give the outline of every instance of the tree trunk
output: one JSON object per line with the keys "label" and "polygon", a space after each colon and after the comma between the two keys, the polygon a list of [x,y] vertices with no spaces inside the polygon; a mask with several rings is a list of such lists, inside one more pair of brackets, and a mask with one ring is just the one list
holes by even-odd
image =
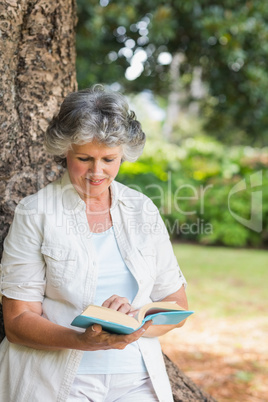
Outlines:
{"label": "tree trunk", "polygon": [[[13,217],[14,210],[19,200],[24,197],[37,191],[59,175],[60,169],[44,151],[43,146],[43,136],[49,120],[58,109],[63,99],[68,93],[77,89],[75,69],[75,27],[76,21],[75,0],[6,0],[0,2],[0,97],[1,101],[0,118],[1,135],[0,140],[1,157],[0,165],[0,260],[1,258],[3,242]],[[166,357],[165,357],[174,395],[175,402],[184,401],[212,401]],[[2,313],[0,308],[0,342],[4,336]]]}
{"label": "tree trunk", "polygon": [[0,175],[1,179],[0,196],[1,220],[0,225],[0,238],[1,246],[13,215],[14,207],[21,198],[32,193],[53,179],[57,173],[57,167],[51,165],[51,159],[45,153],[42,146],[44,133],[48,121],[57,110],[66,94],[76,89],[75,58],[75,3],[71,0],[59,0],[55,1],[45,0],[7,0],[0,2],[1,17],[0,24],[1,35],[0,50],[0,68],[1,96],[2,104],[0,112],[1,143]]}
{"label": "tree trunk", "polygon": [[205,392],[200,389],[196,384],[179,369],[168,357],[164,355],[164,358],[169,379],[171,384],[174,402],[195,402],[199,401],[208,402],[215,402],[217,401]]}
{"label": "tree trunk", "polygon": [[[59,173],[59,169],[45,153],[43,147],[43,136],[49,120],[57,110],[66,95],[77,88],[75,66],[75,32],[76,16],[74,0],[59,0],[55,1],[47,0],[6,0],[0,2],[0,125],[1,129],[0,146],[1,153],[0,170],[0,259],[2,252],[2,245],[13,217],[15,207],[20,199],[35,192],[50,181],[55,179]],[[1,325],[0,334],[3,338],[3,326]],[[2,315],[0,311],[0,320],[2,323]]]}
{"label": "tree trunk", "polygon": [[172,141],[172,134],[174,126],[179,119],[182,104],[185,94],[182,88],[180,80],[180,66],[185,59],[184,53],[176,53],[174,56],[170,66],[170,76],[171,82],[170,89],[168,97],[168,102],[165,122],[163,128],[163,135],[168,141]]}

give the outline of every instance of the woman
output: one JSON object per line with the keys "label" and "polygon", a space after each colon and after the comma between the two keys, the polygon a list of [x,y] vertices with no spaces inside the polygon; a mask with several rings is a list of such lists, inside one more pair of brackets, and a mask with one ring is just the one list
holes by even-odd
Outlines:
{"label": "woman", "polygon": [[70,94],[64,101],[58,114],[49,125],[46,135],[46,147],[67,169],[62,178],[49,185],[35,194],[25,198],[19,203],[8,235],[5,240],[1,276],[1,290],[6,336],[0,348],[0,399],[11,402],[106,401],[163,401],[168,402],[173,400],[157,337],[171,330],[174,326],[150,326],[151,321],[129,336],[105,333],[100,325],[95,324],[85,331],[70,326],[71,321],[89,304],[99,304],[131,315],[143,305],[151,301],[173,300],[187,309],[187,302],[184,288],[185,280],[178,266],[166,229],[154,204],[142,194],[114,181],[123,160],[135,161],[144,149],[145,137],[134,113],[130,112],[126,100],[119,94],[105,91],[100,85]]}

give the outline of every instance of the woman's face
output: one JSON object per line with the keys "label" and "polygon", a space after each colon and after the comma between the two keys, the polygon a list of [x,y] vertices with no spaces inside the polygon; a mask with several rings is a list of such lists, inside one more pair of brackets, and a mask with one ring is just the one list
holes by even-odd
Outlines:
{"label": "woman's face", "polygon": [[95,141],[82,145],[77,145],[73,144],[72,149],[67,152],[67,166],[70,178],[72,183],[80,195],[84,200],[91,197],[100,197],[100,199],[106,197],[109,193],[108,189],[111,183],[118,173],[122,157],[122,150],[121,146],[113,147],[108,147],[105,145]]}

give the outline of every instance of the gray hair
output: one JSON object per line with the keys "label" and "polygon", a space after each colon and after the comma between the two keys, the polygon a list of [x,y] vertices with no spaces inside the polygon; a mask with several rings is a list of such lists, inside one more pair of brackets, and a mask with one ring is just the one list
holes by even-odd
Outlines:
{"label": "gray hair", "polygon": [[106,90],[100,85],[96,85],[91,88],[82,90],[69,94],[62,103],[59,113],[53,117],[46,131],[45,138],[45,146],[48,153],[54,155],[56,161],[66,167],[66,157],[67,153],[71,148],[72,144],[82,145],[94,140],[111,147],[122,145],[123,160],[134,161],[141,155],[145,144],[145,135],[142,130],[140,122],[136,120],[135,112],[129,110],[129,106],[126,100],[121,94]]}

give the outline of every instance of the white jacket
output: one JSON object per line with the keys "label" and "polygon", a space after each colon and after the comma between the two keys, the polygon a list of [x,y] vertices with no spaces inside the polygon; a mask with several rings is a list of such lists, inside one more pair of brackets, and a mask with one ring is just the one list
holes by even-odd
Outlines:
{"label": "white jacket", "polygon": [[[43,315],[52,322],[71,328],[70,324],[74,317],[81,313],[94,299],[97,281],[97,270],[92,251],[91,235],[87,221],[85,204],[72,185],[67,171],[61,179],[50,184],[35,194],[23,199],[16,209],[14,219],[5,242],[1,269],[0,294],[10,298],[27,301],[38,301],[43,303]],[[148,197],[115,181],[111,185],[112,200],[111,213],[115,234],[122,257],[137,281],[139,290],[132,304],[136,309],[151,301],[160,300],[175,292],[186,282],[175,258],[166,228],[156,207]],[[83,353],[76,350],[44,351],[9,343],[6,337],[0,346],[0,400],[11,402],[66,402]],[[173,398],[165,368],[158,338],[141,337],[138,343],[159,400],[165,402],[172,402]]]}

